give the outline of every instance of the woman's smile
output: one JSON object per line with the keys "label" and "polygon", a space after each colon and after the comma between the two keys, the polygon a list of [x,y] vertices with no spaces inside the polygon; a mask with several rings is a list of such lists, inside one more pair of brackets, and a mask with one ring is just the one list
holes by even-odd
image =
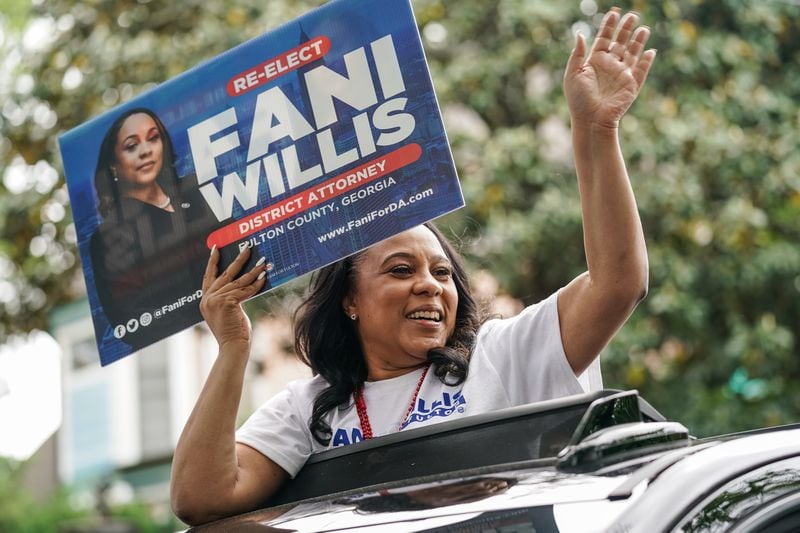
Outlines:
{"label": "woman's smile", "polygon": [[407,314],[406,318],[425,324],[426,322],[429,327],[441,325],[443,313],[439,308],[422,308]]}

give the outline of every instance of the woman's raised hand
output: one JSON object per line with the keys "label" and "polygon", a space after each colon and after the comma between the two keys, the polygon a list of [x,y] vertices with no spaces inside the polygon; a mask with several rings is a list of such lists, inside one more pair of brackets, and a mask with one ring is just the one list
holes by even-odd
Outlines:
{"label": "woman's raised hand", "polygon": [[249,248],[244,249],[228,267],[218,276],[219,251],[216,247],[212,249],[202,283],[203,294],[200,304],[201,313],[218,342],[221,352],[224,347],[235,347],[249,356],[251,333],[251,327],[249,319],[241,307],[241,303],[257,293],[266,283],[264,257],[259,261],[253,269],[237,278],[238,274],[246,263],[251,253]]}
{"label": "woman's raised hand", "polygon": [[567,99],[573,124],[616,128],[621,118],[636,98],[645,81],[656,54],[654,49],[643,51],[651,31],[645,26],[638,26],[639,16],[633,12],[621,17],[619,10],[615,8],[606,14],[587,58],[585,37],[579,33],[576,37],[576,44],[568,61],[563,82],[564,91]]}

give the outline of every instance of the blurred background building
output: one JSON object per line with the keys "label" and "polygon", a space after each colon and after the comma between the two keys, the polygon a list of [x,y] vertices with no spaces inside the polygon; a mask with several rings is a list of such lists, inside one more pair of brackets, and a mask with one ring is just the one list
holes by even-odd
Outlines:
{"label": "blurred background building", "polygon": [[[61,349],[62,424],[28,462],[24,486],[44,502],[63,486],[72,487],[80,506],[97,508],[99,487],[105,490],[104,497],[114,505],[135,500],[144,503],[158,516],[169,516],[169,480],[171,460],[179,436],[216,356],[216,343],[204,324],[193,327],[106,367],[101,368],[87,301],[81,300],[56,308],[51,317],[50,332]],[[289,319],[264,316],[254,321],[254,348],[246,379],[239,416],[241,422],[258,406],[284,387],[288,381],[310,375],[309,370],[292,355]]]}

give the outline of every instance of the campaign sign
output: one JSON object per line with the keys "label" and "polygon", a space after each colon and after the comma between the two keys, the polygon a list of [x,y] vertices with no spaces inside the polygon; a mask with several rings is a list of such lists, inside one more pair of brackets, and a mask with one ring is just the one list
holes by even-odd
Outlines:
{"label": "campaign sign", "polygon": [[101,361],[103,366],[200,321],[201,281],[212,246],[222,250],[222,269],[245,247],[253,248],[247,269],[263,256],[267,263],[267,290],[340,259],[399,232],[461,207],[463,200],[409,0],[336,0],[215,58],[67,132],[59,139]]}

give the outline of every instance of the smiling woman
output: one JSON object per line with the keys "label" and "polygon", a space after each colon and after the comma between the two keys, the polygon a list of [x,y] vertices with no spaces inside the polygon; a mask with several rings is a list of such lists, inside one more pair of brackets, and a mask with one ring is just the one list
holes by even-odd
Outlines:
{"label": "smiling woman", "polygon": [[395,432],[513,406],[575,394],[601,387],[597,356],[647,292],[647,254],[636,205],[618,139],[618,123],[640,92],[656,53],[644,50],[650,29],[638,26],[638,16],[613,10],[606,15],[590,52],[580,34],[567,64],[563,85],[571,113],[573,150],[581,198],[587,271],[552,295],[512,318],[484,320],[472,297],[462,259],[432,223],[409,229],[318,272],[312,279],[309,295],[296,314],[296,351],[315,373],[312,379],[294,382],[255,412],[237,433],[235,423],[251,341],[249,322],[239,304],[263,288],[264,264],[245,270],[249,248],[222,272],[218,272],[219,252],[213,250],[204,278],[201,311],[219,344],[219,355],[179,440],[173,462],[171,497],[176,514],[189,523],[198,523],[252,509],[274,493],[287,477],[296,475],[312,453]]}

